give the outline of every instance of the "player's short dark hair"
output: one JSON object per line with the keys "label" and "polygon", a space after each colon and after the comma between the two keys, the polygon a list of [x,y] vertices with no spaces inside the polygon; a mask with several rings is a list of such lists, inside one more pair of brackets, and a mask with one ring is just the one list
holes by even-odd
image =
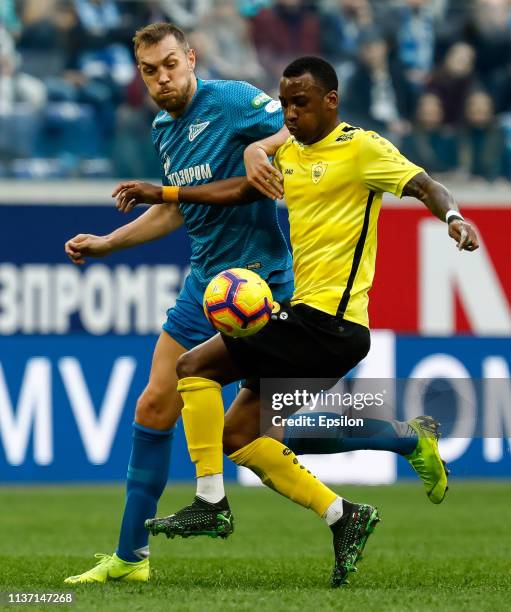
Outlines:
{"label": "player's short dark hair", "polygon": [[142,46],[153,46],[157,44],[162,40],[168,36],[173,36],[181,48],[186,52],[189,50],[189,44],[183,31],[172,23],[164,22],[157,22],[148,25],[136,31],[134,38],[133,36],[134,52],[136,57],[138,49]]}
{"label": "player's short dark hair", "polygon": [[313,77],[316,84],[322,87],[327,92],[334,90],[338,91],[338,79],[335,70],[331,64],[321,58],[312,56],[305,56],[295,60],[286,67],[283,73],[284,77],[289,78],[298,77],[308,73]]}

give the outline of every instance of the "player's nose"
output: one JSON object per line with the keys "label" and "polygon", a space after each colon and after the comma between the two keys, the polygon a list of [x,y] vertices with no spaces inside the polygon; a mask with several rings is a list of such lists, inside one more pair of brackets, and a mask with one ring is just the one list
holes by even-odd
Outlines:
{"label": "player's nose", "polygon": [[170,78],[168,74],[165,70],[161,69],[158,73],[158,83],[160,84],[164,84],[170,82]]}
{"label": "player's nose", "polygon": [[285,121],[288,122],[295,122],[297,119],[297,115],[296,110],[294,107],[290,106],[285,110]]}

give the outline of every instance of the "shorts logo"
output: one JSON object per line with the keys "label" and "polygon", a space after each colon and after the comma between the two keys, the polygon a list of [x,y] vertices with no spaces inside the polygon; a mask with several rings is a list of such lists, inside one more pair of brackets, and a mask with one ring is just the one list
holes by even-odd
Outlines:
{"label": "shorts logo", "polygon": [[203,132],[210,123],[208,120],[207,122],[197,123],[193,124],[189,126],[189,141],[191,142],[202,132]]}
{"label": "shorts logo", "polygon": [[327,164],[323,162],[319,162],[312,165],[311,170],[311,174],[312,182],[315,184],[319,183],[325,174],[327,169]]}
{"label": "shorts logo", "polygon": [[251,102],[251,106],[256,109],[258,109],[262,107],[267,103],[271,101],[271,97],[266,94],[267,93],[261,92],[253,98]]}
{"label": "shorts logo", "polygon": [[288,313],[286,312],[282,312],[279,314],[279,318],[282,320],[287,320],[288,318]]}

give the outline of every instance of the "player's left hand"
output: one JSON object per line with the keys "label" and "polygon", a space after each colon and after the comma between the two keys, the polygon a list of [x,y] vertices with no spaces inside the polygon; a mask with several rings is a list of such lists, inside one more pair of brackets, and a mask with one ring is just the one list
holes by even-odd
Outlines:
{"label": "player's left hand", "polygon": [[284,194],[283,189],[283,178],[280,172],[271,164],[265,151],[258,143],[253,143],[245,149],[244,156],[244,161],[249,184],[268,197],[272,199],[282,199]]}
{"label": "player's left hand", "polygon": [[479,248],[479,241],[474,227],[469,222],[456,219],[449,224],[448,233],[457,243],[457,247],[460,251],[462,250],[473,251]]}

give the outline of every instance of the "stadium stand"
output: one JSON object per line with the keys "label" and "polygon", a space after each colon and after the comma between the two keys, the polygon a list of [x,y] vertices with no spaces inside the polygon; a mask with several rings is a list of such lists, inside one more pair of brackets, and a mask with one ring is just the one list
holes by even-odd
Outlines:
{"label": "stadium stand", "polygon": [[150,126],[155,109],[142,88],[131,49],[131,37],[136,29],[156,19],[174,21],[185,29],[198,53],[198,74],[204,78],[246,79],[276,96],[280,71],[291,58],[306,54],[321,55],[334,63],[340,76],[343,118],[363,127],[377,129],[428,170],[462,180],[472,176],[484,181],[511,179],[511,6],[507,0],[236,0],[153,0],[3,0],[0,16],[0,176],[8,178],[97,178],[160,175],[149,138]]}

